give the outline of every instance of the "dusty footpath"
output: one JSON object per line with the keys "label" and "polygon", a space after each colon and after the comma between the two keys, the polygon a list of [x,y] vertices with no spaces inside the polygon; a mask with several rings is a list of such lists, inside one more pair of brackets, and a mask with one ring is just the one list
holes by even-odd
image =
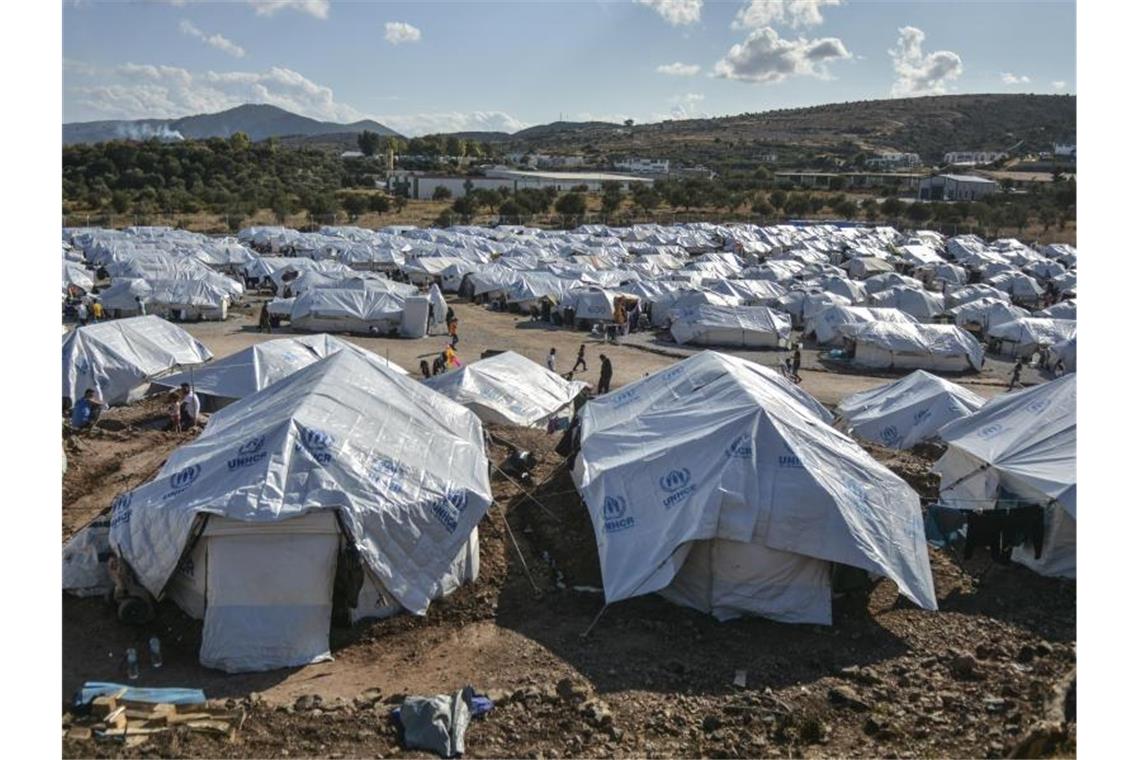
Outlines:
{"label": "dusty footpath", "polygon": [[[1076,755],[1075,684],[1067,691],[1075,668],[1076,592],[1073,582],[1043,578],[1017,566],[997,566],[984,556],[965,561],[952,552],[930,550],[940,612],[919,611],[885,581],[866,594],[837,599],[834,626],[788,625],[754,618],[726,623],[650,596],[609,606],[584,637],[603,606],[591,528],[551,438],[540,432],[495,427],[492,463],[507,458],[507,441],[535,453],[540,462],[528,491],[498,474],[493,480],[496,502],[481,525],[481,569],[478,581],[435,605],[424,618],[406,616],[332,631],[334,661],[296,669],[231,676],[197,665],[200,626],[166,602],[156,622],[142,630],[122,625],[102,600],[63,597],[63,702],[85,680],[123,680],[123,652],[156,634],[164,641],[164,668],[144,668],[139,686],[200,686],[210,698],[242,705],[249,716],[234,741],[175,730],[129,748],[113,741],[63,741],[64,756],[378,757],[423,755],[402,750],[388,713],[406,694],[450,693],[468,684],[493,697],[497,706],[467,732],[467,754],[475,757],[658,756],[912,756],[995,757],[1019,754]],[[63,536],[68,536],[104,509],[116,494],[147,480],[176,446],[193,436],[147,428],[162,410],[153,402],[108,412],[94,433],[64,439],[70,465],[64,480]],[[556,346],[562,369],[568,369],[585,334],[545,329],[514,318],[458,303],[461,359],[474,361],[483,349],[512,349],[540,362]],[[677,360],[668,347],[605,346],[587,340],[588,381],[596,380],[598,349],[612,356],[617,386]],[[826,404],[885,381],[881,378],[824,372],[805,354],[804,387]],[[263,339],[247,316],[224,323],[195,325],[189,329],[219,357]],[[411,370],[443,346],[444,337],[422,341],[351,339]],[[935,483],[926,472],[934,452],[903,454],[872,448],[870,452],[926,494]],[[984,396],[1001,391],[1006,376],[1000,364],[964,381]],[[783,354],[767,351],[756,359],[774,365]]]}

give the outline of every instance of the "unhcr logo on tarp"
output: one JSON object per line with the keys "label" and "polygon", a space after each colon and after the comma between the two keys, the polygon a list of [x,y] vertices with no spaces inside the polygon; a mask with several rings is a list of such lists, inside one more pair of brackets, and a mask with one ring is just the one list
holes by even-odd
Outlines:
{"label": "unhcr logo on tarp", "polygon": [[112,528],[118,525],[129,522],[131,515],[131,511],[130,507],[134,493],[129,491],[115,497],[111,504],[111,518],[109,526]]}
{"label": "unhcr logo on tarp", "polygon": [[387,456],[378,456],[369,467],[368,476],[371,482],[378,487],[386,488],[390,492],[399,494],[404,492],[402,482],[407,473],[407,468],[401,463]]}
{"label": "unhcr logo on tarp", "polygon": [[880,435],[881,438],[886,445],[891,446],[895,444],[899,441],[900,437],[898,429],[894,425],[889,425],[881,430]]}
{"label": "unhcr logo on tarp", "polygon": [[664,508],[669,509],[687,499],[695,490],[695,485],[690,483],[691,477],[690,471],[686,468],[670,470],[659,479],[659,484],[662,490],[669,494],[662,502]]}
{"label": "unhcr logo on tarp", "polygon": [[240,468],[251,466],[263,460],[267,457],[268,453],[261,450],[265,442],[265,436],[257,436],[246,441],[238,448],[236,457],[227,460],[227,467],[230,471]]}
{"label": "unhcr logo on tarp", "polygon": [[613,394],[611,403],[616,407],[620,407],[628,404],[637,399],[640,395],[636,389],[631,388],[619,391]]}
{"label": "unhcr logo on tarp", "polygon": [[750,459],[752,455],[752,442],[749,434],[742,434],[734,439],[727,448],[725,454],[730,458]]}
{"label": "unhcr logo on tarp", "polygon": [[432,503],[430,507],[432,513],[449,533],[454,533],[457,528],[459,516],[465,511],[467,504],[467,492],[460,490],[448,490],[445,495]]}
{"label": "unhcr logo on tarp", "polygon": [[604,529],[608,534],[622,531],[632,527],[635,521],[634,516],[627,516],[627,503],[623,496],[606,496],[603,503],[603,513]]}
{"label": "unhcr logo on tarp", "polygon": [[311,428],[303,428],[300,433],[299,440],[295,445],[295,450],[305,449],[320,465],[326,465],[332,460],[333,454],[332,449],[335,439],[330,435],[322,431]]}
{"label": "unhcr logo on tarp", "polygon": [[916,424],[920,423],[931,416],[931,410],[928,408],[919,411],[914,414],[913,421]]}
{"label": "unhcr logo on tarp", "polygon": [[162,496],[162,499],[169,499],[183,492],[191,486],[197,479],[201,471],[201,466],[196,464],[186,467],[172,474],[169,478],[169,486],[171,490]]}
{"label": "unhcr logo on tarp", "polygon": [[1004,429],[1000,423],[992,423],[981,428],[977,431],[977,435],[981,438],[986,439],[994,437]]}
{"label": "unhcr logo on tarp", "polygon": [[1047,398],[1038,398],[1026,406],[1027,410],[1035,414],[1039,414],[1049,407],[1051,404],[1051,399]]}

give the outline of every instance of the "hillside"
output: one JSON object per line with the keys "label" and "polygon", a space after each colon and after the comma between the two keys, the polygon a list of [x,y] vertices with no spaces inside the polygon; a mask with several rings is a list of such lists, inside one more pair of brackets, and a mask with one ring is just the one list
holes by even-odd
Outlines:
{"label": "hillside", "polygon": [[1076,135],[1076,96],[1063,95],[996,95],[956,95],[841,103],[715,118],[672,121],[628,127],[600,122],[548,124],[523,130],[513,135],[510,142],[517,147],[552,151],[588,149],[606,153],[638,153],[693,162],[716,162],[744,158],[752,150],[765,147],[790,147],[848,152],[890,150],[919,153],[924,159],[938,160],[949,150],[1004,149],[1022,140],[1027,151],[1049,148],[1055,140]]}
{"label": "hillside", "polygon": [[237,132],[243,132],[255,141],[273,137],[349,134],[355,135],[366,129],[387,136],[400,136],[396,132],[375,121],[363,120],[348,124],[321,121],[298,115],[270,105],[245,104],[219,113],[195,115],[169,120],[155,119],[78,122],[63,125],[63,145],[100,142],[117,139],[146,139],[152,137],[163,139],[201,139],[213,137],[228,137]]}

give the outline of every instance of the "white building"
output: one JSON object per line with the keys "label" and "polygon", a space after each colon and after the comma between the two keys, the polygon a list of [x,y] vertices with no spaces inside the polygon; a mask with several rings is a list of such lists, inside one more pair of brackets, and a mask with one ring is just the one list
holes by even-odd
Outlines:
{"label": "white building", "polygon": [[452,198],[464,197],[469,190],[507,188],[513,191],[525,188],[541,188],[552,187],[561,192],[584,185],[588,192],[599,192],[604,182],[617,182],[623,190],[628,190],[632,184],[652,184],[654,179],[613,173],[530,171],[510,169],[501,165],[486,170],[485,176],[464,176],[446,175],[409,171],[398,171],[388,175],[387,186],[390,191],[407,182],[409,198],[420,200],[432,199],[437,189],[441,187],[449,191]]}
{"label": "white building", "polygon": [[1076,144],[1058,143],[1053,144],[1053,152],[1054,156],[1065,157],[1076,159]]}
{"label": "white building", "polygon": [[775,152],[765,152],[757,155],[756,160],[762,163],[776,163],[778,160],[778,154]]}
{"label": "white building", "polygon": [[1006,153],[993,151],[955,151],[946,153],[943,159],[943,163],[949,165],[971,166],[989,164],[1008,157]]}
{"label": "white building", "polygon": [[615,168],[626,171],[639,174],[668,174],[670,162],[666,159],[654,159],[635,157],[628,157],[614,162]]}
{"label": "white building", "polygon": [[925,201],[970,201],[979,199],[999,190],[1001,185],[993,180],[974,175],[943,174],[925,178],[920,181],[918,199]]}
{"label": "white building", "polygon": [[878,155],[865,161],[865,166],[869,168],[888,169],[896,167],[913,167],[921,164],[921,159],[917,153],[885,152]]}
{"label": "white building", "polygon": [[559,169],[580,168],[586,165],[585,157],[581,155],[557,155],[537,154],[534,156],[537,167],[541,169]]}

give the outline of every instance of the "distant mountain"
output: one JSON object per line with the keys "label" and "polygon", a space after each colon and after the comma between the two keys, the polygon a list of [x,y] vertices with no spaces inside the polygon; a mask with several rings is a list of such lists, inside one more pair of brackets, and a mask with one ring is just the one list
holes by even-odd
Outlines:
{"label": "distant mountain", "polygon": [[270,137],[307,136],[350,133],[355,135],[364,130],[374,131],[384,136],[400,136],[397,132],[375,121],[363,120],[348,124],[321,121],[298,115],[272,105],[246,104],[219,113],[195,115],[174,119],[113,120],[63,124],[63,144],[100,142],[118,139],[145,139],[156,138],[170,140],[227,137],[242,131],[255,141]]}

